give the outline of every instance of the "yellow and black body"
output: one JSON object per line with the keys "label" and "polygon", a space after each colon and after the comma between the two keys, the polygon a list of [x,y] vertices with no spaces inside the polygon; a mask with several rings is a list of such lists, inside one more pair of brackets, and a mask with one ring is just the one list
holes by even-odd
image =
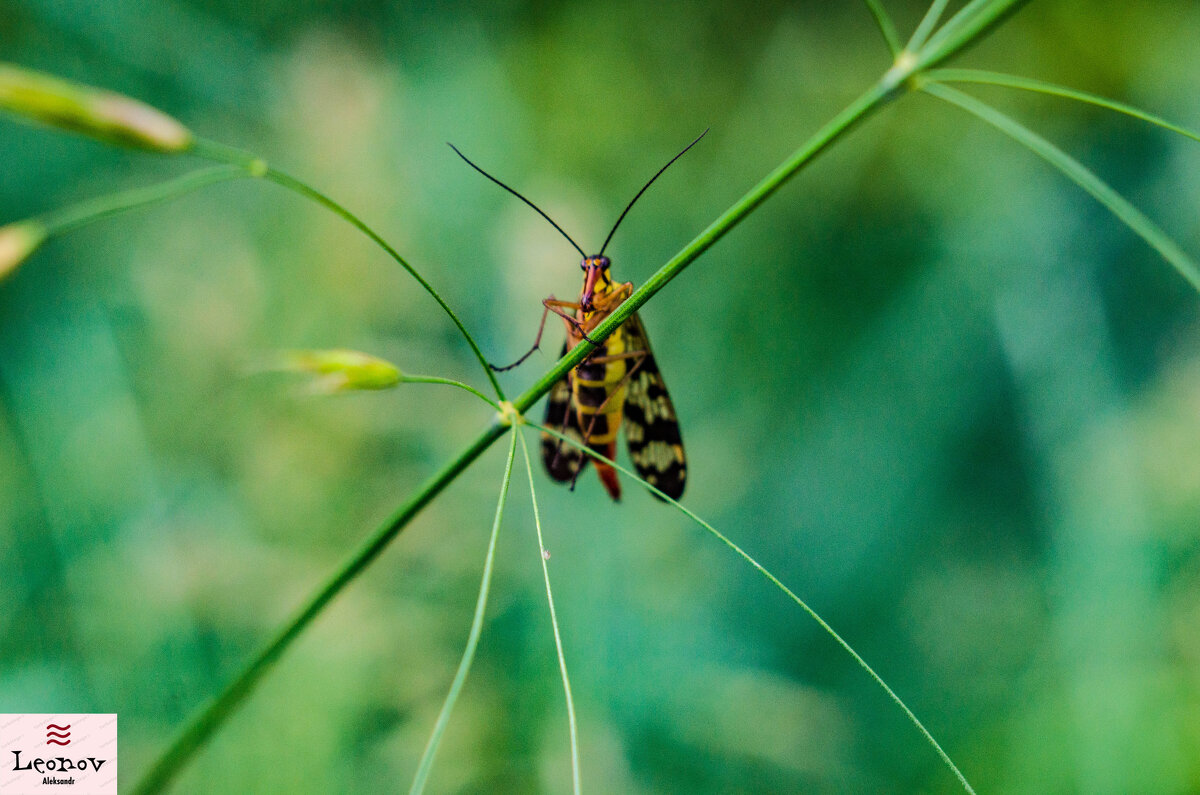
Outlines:
{"label": "yellow and black body", "polygon": [[[675,500],[681,496],[686,479],[686,463],[676,415],[641,322],[636,312],[612,333],[588,357],[551,389],[546,410],[546,425],[572,437],[609,459],[615,459],[617,431],[623,427],[632,462],[641,477]],[[616,283],[611,279],[609,258],[602,256],[584,258],[585,284],[578,303],[545,300],[546,308],[563,316],[567,334],[563,355],[576,346],[633,293],[633,283]],[[552,479],[573,483],[589,458],[549,434],[542,434],[543,461]],[[620,485],[614,468],[598,460],[594,462],[601,481],[614,501],[620,498]],[[563,310],[574,309],[574,316],[567,316]]]}

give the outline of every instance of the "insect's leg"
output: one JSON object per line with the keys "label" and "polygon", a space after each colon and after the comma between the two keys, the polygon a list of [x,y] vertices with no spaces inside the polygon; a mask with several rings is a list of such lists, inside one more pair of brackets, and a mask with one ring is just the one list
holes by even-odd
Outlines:
{"label": "insect's leg", "polygon": [[600,356],[591,356],[589,358],[592,363],[607,363],[620,360],[635,359],[639,360],[634,366],[641,366],[641,361],[646,356],[648,352],[644,350],[630,351],[615,354]]}
{"label": "insect's leg", "polygon": [[578,310],[582,307],[579,303],[560,301],[551,298],[542,302],[549,312],[550,311],[560,316],[569,327],[573,329],[581,338],[595,346],[599,346],[601,344],[588,336],[581,323],[578,319],[564,312],[561,308]]}
{"label": "insect's leg", "polygon": [[[506,371],[514,368],[520,365],[534,352],[539,349],[546,322],[550,309],[544,300],[544,309],[536,336],[532,347],[523,355],[514,362],[506,366],[498,366],[489,362],[489,365],[493,371],[500,372]],[[552,296],[546,300],[554,300]]]}
{"label": "insect's leg", "polygon": [[503,372],[517,367],[536,351],[540,348],[540,344],[544,331],[547,318],[550,311],[554,312],[577,327],[579,322],[562,312],[555,307],[561,306],[572,308],[578,308],[578,304],[556,300],[552,294],[549,298],[543,300],[544,310],[533,346],[524,354],[514,362],[505,366],[498,366],[489,362],[490,367],[497,372]]}

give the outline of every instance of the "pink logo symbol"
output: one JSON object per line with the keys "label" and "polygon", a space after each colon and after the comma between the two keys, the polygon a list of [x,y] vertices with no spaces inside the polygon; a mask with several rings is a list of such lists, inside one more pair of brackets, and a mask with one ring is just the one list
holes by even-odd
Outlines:
{"label": "pink logo symbol", "polygon": [[70,723],[65,726],[60,726],[52,723],[47,725],[47,744],[54,744],[62,746],[70,744]]}

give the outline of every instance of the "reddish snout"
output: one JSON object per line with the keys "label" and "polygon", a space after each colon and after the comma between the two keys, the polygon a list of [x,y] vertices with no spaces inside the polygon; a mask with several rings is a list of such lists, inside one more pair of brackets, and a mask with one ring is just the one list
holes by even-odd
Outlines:
{"label": "reddish snout", "polygon": [[586,273],[584,286],[580,301],[581,306],[585,312],[593,309],[592,302],[596,281],[601,271],[601,267],[599,263],[590,258],[584,261],[584,265]]}

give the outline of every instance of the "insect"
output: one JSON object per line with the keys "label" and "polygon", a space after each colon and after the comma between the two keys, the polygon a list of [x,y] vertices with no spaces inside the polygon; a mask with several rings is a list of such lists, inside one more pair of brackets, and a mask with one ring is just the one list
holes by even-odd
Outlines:
{"label": "insect", "polygon": [[[631,208],[660,175],[703,137],[707,129],[659,170],[625,207],[596,255],[589,256],[556,222],[529,200],[469,160],[456,147],[450,147],[473,168],[535,210],[569,241],[580,254],[584,280],[578,301],[562,301],[552,295],[543,301],[544,310],[534,346],[513,364],[492,369],[507,370],[517,366],[539,348],[549,312],[562,318],[567,334],[561,356],[584,341],[597,345],[594,351],[550,389],[544,423],[611,460],[616,458],[618,429],[623,428],[630,457],[639,475],[674,500],[682,495],[686,480],[686,459],[675,411],[639,316],[634,312],[600,344],[588,336],[634,292],[632,282],[615,283],[604,251]],[[552,479],[573,485],[590,459],[579,450],[544,432],[541,445],[543,464]],[[614,501],[620,500],[621,488],[615,469],[598,460],[593,463],[603,485]]]}

